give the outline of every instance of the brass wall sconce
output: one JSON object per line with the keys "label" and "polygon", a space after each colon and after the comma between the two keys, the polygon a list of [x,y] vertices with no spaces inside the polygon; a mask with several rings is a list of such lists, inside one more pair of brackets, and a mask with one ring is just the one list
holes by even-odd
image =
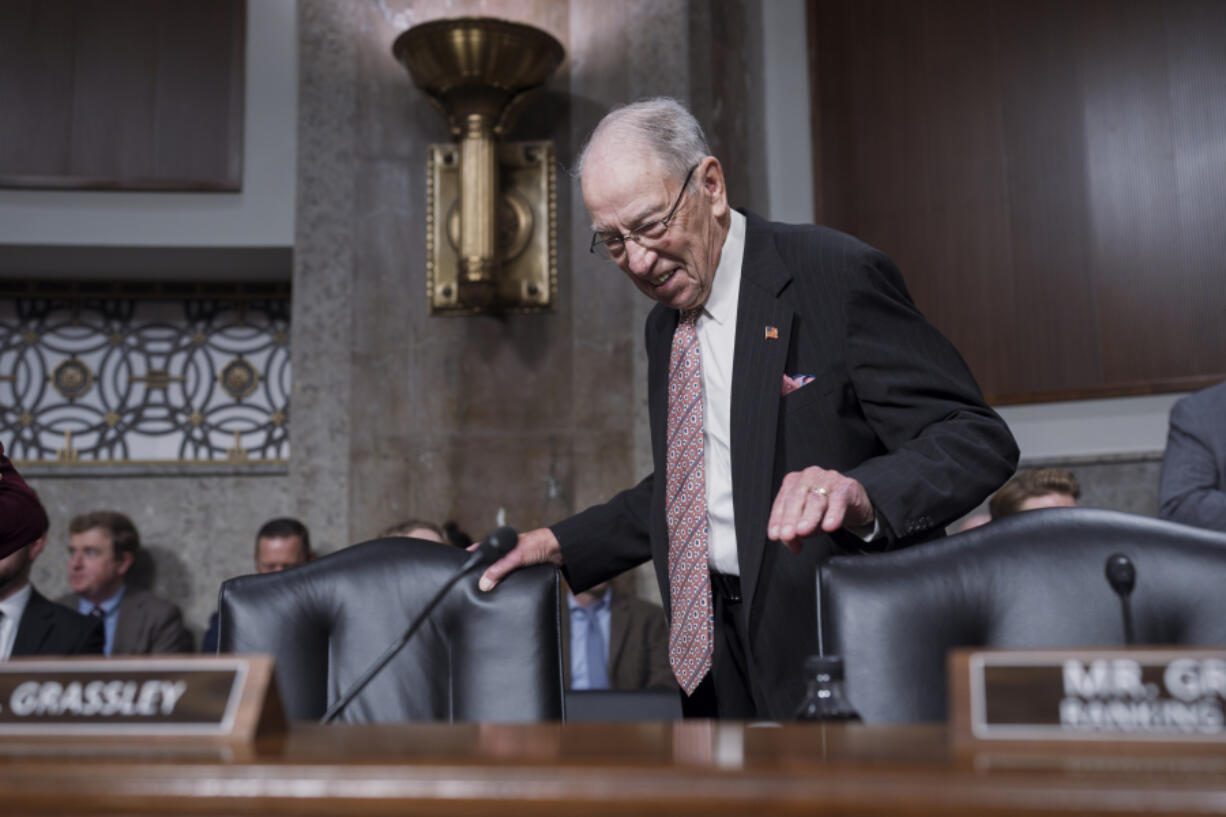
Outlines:
{"label": "brass wall sconce", "polygon": [[514,110],[526,93],[540,86],[565,58],[564,48],[554,37],[534,27],[493,18],[460,18],[429,21],[405,31],[394,41],[393,54],[408,69],[413,81],[445,115],[456,143],[430,145],[428,166],[427,265],[430,314],[463,314],[537,311],[552,308],[556,289],[556,199],[553,144],[549,141],[499,143]]}

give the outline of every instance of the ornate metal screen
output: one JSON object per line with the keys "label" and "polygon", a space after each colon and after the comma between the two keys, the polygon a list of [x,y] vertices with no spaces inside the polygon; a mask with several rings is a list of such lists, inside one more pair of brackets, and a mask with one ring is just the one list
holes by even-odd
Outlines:
{"label": "ornate metal screen", "polygon": [[284,463],[289,457],[288,423],[291,379],[288,286],[278,285],[43,284],[27,284],[0,298],[0,437],[12,459],[22,462],[74,464],[95,463]]}

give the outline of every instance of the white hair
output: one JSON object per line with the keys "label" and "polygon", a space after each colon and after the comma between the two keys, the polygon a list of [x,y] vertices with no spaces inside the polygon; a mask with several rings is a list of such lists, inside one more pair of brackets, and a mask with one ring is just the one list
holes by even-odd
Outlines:
{"label": "white hair", "polygon": [[703,129],[694,116],[677,100],[667,97],[657,97],[615,108],[600,121],[581,150],[573,173],[577,177],[581,175],[586,158],[593,144],[608,134],[615,133],[624,139],[638,141],[658,158],[667,170],[678,178],[682,178],[710,152]]}

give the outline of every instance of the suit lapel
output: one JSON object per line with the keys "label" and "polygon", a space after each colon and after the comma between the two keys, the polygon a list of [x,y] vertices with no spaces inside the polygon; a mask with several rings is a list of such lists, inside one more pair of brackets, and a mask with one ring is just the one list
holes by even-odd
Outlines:
{"label": "suit lapel", "polygon": [[141,610],[143,606],[140,593],[131,587],[127,587],[120,602],[111,651],[111,655],[123,655],[138,652],[134,647],[138,640],[137,630],[142,618]]}
{"label": "suit lapel", "polygon": [[792,278],[777,253],[767,223],[749,214],[738,309],[731,402],[733,496],[741,580],[746,616],[751,611],[766,543],[766,528],[772,501],[780,393],[795,311],[779,299],[779,294]]}
{"label": "suit lapel", "polygon": [[53,626],[54,612],[49,602],[33,589],[18,625],[11,653],[12,656],[29,656],[41,654],[40,651],[51,632]]}
{"label": "suit lapel", "polygon": [[625,648],[629,629],[627,612],[629,605],[629,598],[623,594],[614,591],[610,598],[610,631],[607,670],[611,690],[619,687],[615,671],[620,665],[621,654]]}

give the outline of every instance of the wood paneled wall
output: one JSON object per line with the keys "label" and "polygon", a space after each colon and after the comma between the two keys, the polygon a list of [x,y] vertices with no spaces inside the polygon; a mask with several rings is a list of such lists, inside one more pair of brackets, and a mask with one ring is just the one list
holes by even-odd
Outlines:
{"label": "wood paneled wall", "polygon": [[245,0],[0,0],[0,186],[66,188],[233,191],[241,189]]}
{"label": "wood paneled wall", "polygon": [[1206,385],[1226,377],[1226,1],[1191,0],[809,0],[817,219],[876,245],[900,263],[919,307],[958,345],[992,402],[1003,403],[1171,391]]}

